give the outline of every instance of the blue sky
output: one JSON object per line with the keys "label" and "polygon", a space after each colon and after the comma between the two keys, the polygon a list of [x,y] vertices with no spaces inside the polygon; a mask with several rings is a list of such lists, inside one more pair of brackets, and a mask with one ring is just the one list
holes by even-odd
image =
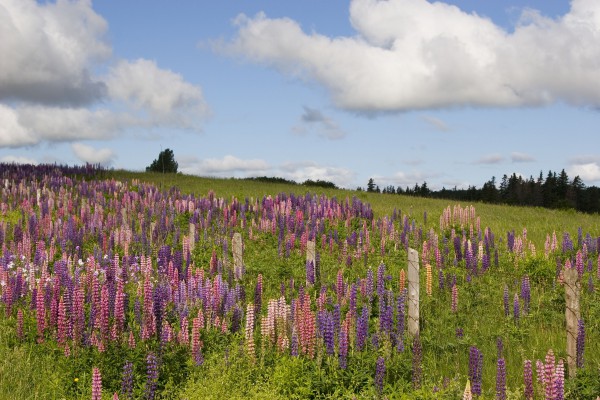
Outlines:
{"label": "blue sky", "polygon": [[79,164],[88,162],[141,171],[165,148],[172,148],[183,173],[220,177],[279,176],[298,181],[324,179],[346,188],[364,187],[371,176],[379,186],[411,186],[426,181],[430,188],[480,186],[487,180],[514,172],[527,177],[565,169],[571,178],[578,174],[587,185],[600,185],[600,3],[595,0],[553,1],[496,1],[454,0],[436,3],[422,0],[235,1],[215,2],[180,0],[168,4],[162,1],[60,1],[0,0],[0,157],[2,161]]}

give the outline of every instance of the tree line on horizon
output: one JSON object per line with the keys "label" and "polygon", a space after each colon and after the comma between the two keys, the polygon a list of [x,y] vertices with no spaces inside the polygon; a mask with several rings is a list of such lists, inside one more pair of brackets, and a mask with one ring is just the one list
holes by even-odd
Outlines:
{"label": "tree line on horizon", "polygon": [[[559,173],[549,171],[545,177],[541,171],[537,179],[530,176],[527,180],[515,173],[509,176],[504,174],[498,185],[495,177],[484,183],[482,187],[469,186],[465,189],[459,189],[455,187],[451,189],[443,188],[439,190],[431,190],[425,181],[412,187],[405,187],[389,185],[381,189],[377,186],[372,178],[367,183],[366,191],[391,194],[398,194],[461,201],[479,201],[487,203],[523,206],[542,207],[552,209],[572,209],[587,213],[600,213],[600,188],[593,186],[586,186],[578,175],[570,179],[564,169]],[[359,186],[356,190],[364,190]]]}

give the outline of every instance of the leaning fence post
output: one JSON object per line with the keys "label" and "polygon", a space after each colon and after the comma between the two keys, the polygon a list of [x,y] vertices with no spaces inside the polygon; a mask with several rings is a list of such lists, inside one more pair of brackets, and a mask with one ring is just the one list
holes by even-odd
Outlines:
{"label": "leaning fence post", "polygon": [[312,273],[313,271],[313,280],[316,285],[319,281],[320,275],[320,271],[318,271],[318,267],[316,264],[316,244],[314,240],[308,240],[306,247],[306,261],[307,265],[312,261],[313,268]]}
{"label": "leaning fence post", "polygon": [[419,260],[418,253],[415,249],[409,248],[408,251],[408,331],[410,336],[415,336],[419,335]]}
{"label": "leaning fence post", "polygon": [[575,268],[569,268],[564,270],[564,277],[565,293],[566,307],[565,311],[567,334],[567,361],[569,377],[571,378],[575,377],[576,373],[577,336],[578,334],[578,322],[580,318],[580,307],[579,300],[581,283],[580,282],[578,272]]}
{"label": "leaning fence post", "polygon": [[243,246],[241,233],[237,232],[233,234],[232,242],[232,246],[234,266],[234,275],[236,279],[242,279],[244,271],[243,256]]}
{"label": "leaning fence post", "polygon": [[196,227],[194,223],[190,223],[189,226],[189,249],[190,253],[193,253],[195,246],[196,231]]}

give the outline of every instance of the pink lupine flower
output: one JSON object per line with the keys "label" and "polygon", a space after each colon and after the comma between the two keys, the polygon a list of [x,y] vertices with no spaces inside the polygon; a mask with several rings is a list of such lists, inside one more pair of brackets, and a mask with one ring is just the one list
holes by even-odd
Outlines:
{"label": "pink lupine flower", "polygon": [[96,366],[92,370],[92,400],[101,400],[102,398],[102,379],[100,371]]}
{"label": "pink lupine flower", "polygon": [[63,346],[66,343],[68,332],[67,333],[68,325],[65,303],[64,302],[63,296],[61,296],[59,301],[58,312],[57,335],[57,342],[59,346]]}

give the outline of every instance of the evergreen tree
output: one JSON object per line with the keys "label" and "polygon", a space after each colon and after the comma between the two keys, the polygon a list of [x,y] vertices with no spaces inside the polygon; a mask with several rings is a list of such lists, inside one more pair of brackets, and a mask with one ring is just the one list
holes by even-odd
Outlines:
{"label": "evergreen tree", "polygon": [[370,178],[367,185],[367,192],[375,192],[375,184],[373,178]]}
{"label": "evergreen tree", "polygon": [[146,167],[146,172],[176,173],[178,169],[178,164],[175,160],[173,151],[168,148],[159,153],[158,159],[156,159],[152,162],[150,166]]}

